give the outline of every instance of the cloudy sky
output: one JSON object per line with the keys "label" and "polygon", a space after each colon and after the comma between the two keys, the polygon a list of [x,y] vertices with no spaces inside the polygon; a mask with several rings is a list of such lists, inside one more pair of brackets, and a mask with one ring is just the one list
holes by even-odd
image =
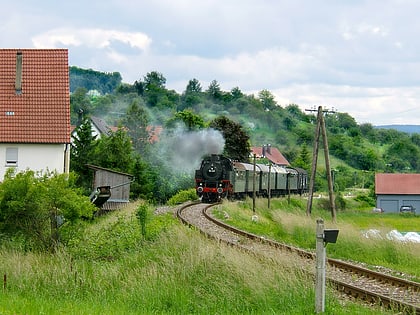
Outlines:
{"label": "cloudy sky", "polygon": [[190,79],[197,78],[205,90],[212,80],[217,80],[224,92],[238,86],[245,94],[257,93],[264,89],[271,90],[280,106],[296,103],[303,109],[311,109],[318,106],[350,114],[359,123],[369,122],[375,125],[394,124],[420,124],[420,1],[414,0],[225,0],[136,0],[68,1],[40,0],[3,1],[0,16],[0,48],[69,48],[69,65],[109,72],[120,71],[124,82],[132,83],[151,71],[159,71],[167,80],[167,88],[182,92]]}

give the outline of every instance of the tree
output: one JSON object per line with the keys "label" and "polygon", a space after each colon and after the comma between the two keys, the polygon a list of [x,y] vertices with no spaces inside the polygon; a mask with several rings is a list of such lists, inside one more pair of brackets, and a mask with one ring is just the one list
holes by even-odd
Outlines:
{"label": "tree", "polygon": [[160,73],[156,71],[154,71],[147,73],[144,77],[144,87],[145,91],[151,91],[157,89],[164,89],[165,87],[166,82],[166,78]]}
{"label": "tree", "polygon": [[232,100],[236,100],[239,99],[244,96],[244,95],[240,89],[238,88],[240,87],[236,87],[232,88],[230,93],[232,97]]}
{"label": "tree", "polygon": [[246,161],[249,159],[250,149],[250,140],[249,136],[243,129],[241,125],[231,120],[224,116],[219,116],[210,123],[210,127],[211,127],[222,132],[225,142],[224,154],[230,158],[236,160],[242,161]]}
{"label": "tree", "polygon": [[191,131],[201,129],[205,127],[205,125],[204,121],[202,117],[196,114],[191,110],[185,110],[178,112],[171,118],[167,121],[166,126],[168,128],[173,128],[176,126],[177,122],[181,122],[187,127],[188,131]]}
{"label": "tree", "polygon": [[128,135],[126,131],[120,128],[115,132],[111,133],[111,135],[100,138],[97,145],[95,149],[95,156],[94,163],[99,166],[126,173],[130,173],[132,170],[135,162],[133,154],[133,149],[131,139]]}
{"label": "tree", "polygon": [[258,95],[260,102],[263,104],[264,110],[270,110],[274,109],[277,105],[274,95],[269,91],[264,89],[265,90],[260,91]]}
{"label": "tree", "polygon": [[185,92],[184,92],[182,97],[183,103],[184,104],[182,108],[192,107],[193,106],[199,103],[200,103],[201,100],[202,88],[200,83],[197,79],[193,79],[188,82]]}
{"label": "tree", "polygon": [[306,142],[304,142],[301,148],[300,152],[298,156],[294,161],[293,165],[296,167],[299,167],[305,169],[306,171],[310,171],[311,165],[311,159],[308,148]]}
{"label": "tree", "polygon": [[200,93],[202,92],[202,88],[200,82],[196,79],[195,78],[191,80],[190,79],[186,87],[185,94],[194,93]]}
{"label": "tree", "polygon": [[207,92],[208,95],[215,100],[221,100],[222,96],[222,92],[219,84],[216,80],[212,80],[210,84],[206,92]]}
{"label": "tree", "polygon": [[78,174],[77,183],[87,191],[91,189],[92,173],[87,166],[92,161],[96,143],[96,135],[92,135],[92,127],[90,118],[85,117],[81,125],[77,128],[75,133],[72,135],[72,139],[70,155],[71,155],[70,162],[70,170],[71,170]]}
{"label": "tree", "polygon": [[139,99],[134,99],[129,106],[127,110],[126,115],[123,120],[123,124],[128,130],[128,134],[132,140],[133,148],[139,152],[143,153],[147,151],[147,147],[149,144],[149,135],[147,129],[149,122],[149,116],[147,112],[144,107],[140,105]]}

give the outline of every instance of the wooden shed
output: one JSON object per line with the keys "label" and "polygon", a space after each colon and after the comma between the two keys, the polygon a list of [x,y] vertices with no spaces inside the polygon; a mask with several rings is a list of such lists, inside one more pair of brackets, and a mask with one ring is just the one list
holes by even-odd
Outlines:
{"label": "wooden shed", "polygon": [[87,166],[94,171],[93,185],[92,186],[93,191],[96,191],[98,187],[108,186],[110,187],[111,195],[109,198],[101,207],[102,210],[115,210],[123,207],[127,205],[129,201],[130,191],[130,185],[134,180],[134,176],[130,174],[115,171],[97,166],[91,165]]}

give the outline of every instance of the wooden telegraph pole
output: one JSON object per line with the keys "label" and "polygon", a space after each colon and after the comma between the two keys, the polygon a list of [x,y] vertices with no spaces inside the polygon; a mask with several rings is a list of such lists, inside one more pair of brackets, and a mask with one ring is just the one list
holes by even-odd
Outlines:
{"label": "wooden telegraph pole", "polygon": [[[313,155],[311,174],[309,185],[309,193],[306,214],[309,216],[311,213],[313,197],[314,182],[315,180],[317,164],[320,133],[322,133],[325,159],[327,176],[329,195],[330,206],[331,210],[332,220],[335,224],[336,220],[336,213],[334,195],[332,179],[329,155],[327,136],[324,117],[322,113],[330,111],[323,111],[321,106],[318,107],[317,122],[315,133]],[[306,110],[309,111],[315,111],[313,110]]]}

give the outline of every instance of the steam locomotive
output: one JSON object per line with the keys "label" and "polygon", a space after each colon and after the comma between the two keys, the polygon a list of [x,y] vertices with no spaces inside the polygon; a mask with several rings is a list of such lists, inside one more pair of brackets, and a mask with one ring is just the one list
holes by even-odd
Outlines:
{"label": "steam locomotive", "polygon": [[223,198],[235,199],[238,198],[252,197],[254,192],[254,184],[256,196],[267,197],[270,191],[270,196],[276,197],[291,194],[302,194],[307,192],[308,184],[308,176],[306,171],[302,169],[289,167],[282,167],[274,165],[270,166],[259,164],[255,164],[255,179],[254,176],[254,165],[252,164],[233,161],[224,156],[214,154],[205,157],[201,163],[200,169],[195,171],[196,191],[202,202],[210,203],[219,201]]}

